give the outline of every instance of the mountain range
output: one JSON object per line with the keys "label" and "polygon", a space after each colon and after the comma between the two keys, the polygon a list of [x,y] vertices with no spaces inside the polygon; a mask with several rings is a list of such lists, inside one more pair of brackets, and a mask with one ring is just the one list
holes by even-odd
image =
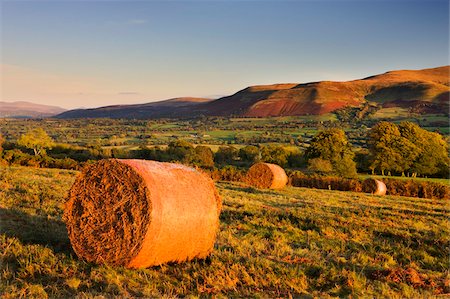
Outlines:
{"label": "mountain range", "polygon": [[186,97],[142,104],[109,106],[91,109],[79,109],[67,111],[55,116],[59,118],[133,118],[138,119],[163,118],[193,117],[202,115],[209,116],[273,117],[280,116],[322,115],[342,108],[363,106],[367,103],[386,108],[391,107],[402,107],[409,108],[418,113],[449,113],[449,96],[450,86],[449,82],[450,66],[441,67],[419,70],[397,70],[357,80],[340,82],[334,81],[324,81],[305,83],[289,83],[251,86],[239,91],[232,95],[213,100],[211,99]]}
{"label": "mountain range", "polygon": [[249,87],[233,95],[216,100],[204,105],[206,112],[213,115],[228,115],[232,114],[249,117],[288,116],[303,115],[319,115],[331,112],[344,107],[353,107],[362,105],[367,102],[377,103],[383,107],[411,107],[420,112],[437,112],[448,111],[449,97],[449,66],[414,71],[410,70],[393,71],[363,79],[343,82],[324,81],[301,84],[280,84]]}
{"label": "mountain range", "polygon": [[66,111],[65,109],[59,107],[37,104],[29,102],[24,101],[8,102],[0,101],[0,118],[40,118],[51,117]]}

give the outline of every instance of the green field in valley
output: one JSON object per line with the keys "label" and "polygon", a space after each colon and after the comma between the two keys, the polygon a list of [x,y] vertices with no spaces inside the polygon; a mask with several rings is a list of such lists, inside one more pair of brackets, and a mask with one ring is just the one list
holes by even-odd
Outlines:
{"label": "green field in valley", "polygon": [[265,298],[288,297],[372,297],[423,298],[450,292],[449,286],[448,231],[450,207],[448,201],[389,196],[381,197],[356,193],[288,187],[282,191],[257,190],[241,184],[218,182],[217,187],[223,201],[220,230],[213,254],[208,259],[136,270],[92,264],[81,261],[73,253],[61,218],[66,194],[78,172],[53,169],[40,169],[20,167],[1,167],[0,172],[0,247],[1,256],[0,292],[4,298],[65,298],[72,297],[87,298],[138,297],[193,298],[211,296],[220,297],[260,297]]}

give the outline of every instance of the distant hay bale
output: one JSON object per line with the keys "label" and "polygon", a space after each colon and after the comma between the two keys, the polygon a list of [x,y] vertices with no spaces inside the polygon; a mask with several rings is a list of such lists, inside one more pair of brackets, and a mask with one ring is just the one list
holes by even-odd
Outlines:
{"label": "distant hay bale", "polygon": [[364,180],[362,188],[363,188],[363,192],[368,193],[370,193],[374,195],[378,195],[382,196],[386,194],[386,185],[382,181],[374,179],[369,178],[369,179]]}
{"label": "distant hay bale", "polygon": [[288,178],[283,168],[277,165],[268,163],[258,163],[250,167],[245,178],[246,183],[258,188],[279,189],[285,187],[288,181]]}
{"label": "distant hay bale", "polygon": [[64,218],[73,249],[80,258],[90,262],[120,265],[130,268],[143,268],[168,262],[178,262],[207,257],[213,249],[217,230],[218,230],[221,202],[212,180],[204,174],[182,165],[141,160],[121,160],[112,159],[100,161],[87,167],[77,178],[70,190],[64,213]]}

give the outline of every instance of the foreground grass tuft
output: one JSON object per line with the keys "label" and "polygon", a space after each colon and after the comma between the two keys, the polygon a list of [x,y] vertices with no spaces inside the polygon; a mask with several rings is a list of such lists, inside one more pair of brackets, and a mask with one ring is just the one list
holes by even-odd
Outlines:
{"label": "foreground grass tuft", "polygon": [[448,227],[449,206],[447,201],[389,196],[379,197],[357,193],[299,188],[290,188],[280,191],[258,190],[242,185],[218,182],[217,186],[223,199],[223,211],[221,215],[221,229],[211,258],[175,265],[171,264],[140,270],[131,270],[87,263],[78,259],[71,249],[64,224],[61,220],[64,198],[77,172],[26,168],[2,168],[0,172],[0,251],[1,257],[0,292],[4,298],[31,297],[39,298],[66,297],[91,298],[100,295],[107,297],[199,297],[215,295],[219,297],[300,297],[311,298],[315,296],[426,297],[449,292]]}

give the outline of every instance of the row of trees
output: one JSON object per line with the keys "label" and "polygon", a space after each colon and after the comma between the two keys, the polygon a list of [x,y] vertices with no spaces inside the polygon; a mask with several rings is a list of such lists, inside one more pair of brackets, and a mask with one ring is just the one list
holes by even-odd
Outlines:
{"label": "row of trees", "polygon": [[195,147],[189,142],[183,140],[179,140],[170,143],[167,148],[158,147],[146,148],[142,148],[134,153],[118,152],[113,152],[115,157],[129,157],[130,154],[135,157],[161,161],[176,161],[187,164],[191,164],[207,168],[211,168],[215,166],[219,166],[232,165],[246,167],[252,164],[260,161],[278,164],[284,167],[299,167],[302,158],[299,151],[289,151],[283,146],[270,145],[266,146],[262,145],[249,145],[239,149],[230,145],[224,146],[220,146],[214,154],[209,146],[199,145]]}
{"label": "row of trees", "polygon": [[[328,129],[320,132],[313,137],[304,153],[299,150],[288,150],[285,146],[269,145],[248,145],[239,149],[230,145],[220,147],[214,154],[210,147],[199,145],[194,147],[190,142],[179,140],[172,142],[166,147],[144,147],[134,151],[122,151],[118,149],[114,149],[107,152],[102,148],[82,149],[75,149],[56,146],[53,141],[44,130],[39,128],[22,135],[17,141],[18,146],[32,151],[35,156],[46,156],[46,151],[54,147],[50,152],[51,157],[60,159],[71,158],[79,162],[94,159],[113,157],[120,158],[138,158],[162,161],[175,161],[207,168],[218,166],[232,165],[245,167],[260,161],[272,163],[291,168],[301,168],[311,172],[323,174],[333,174],[345,177],[354,177],[357,173],[357,163],[355,163],[355,152],[344,131],[336,128]],[[427,131],[410,122],[403,122],[398,125],[388,122],[380,122],[368,131],[368,149],[360,151],[358,162],[359,168],[365,171],[407,175],[415,176],[419,175],[426,176],[434,175],[447,176],[449,163],[448,152],[448,145],[440,134]],[[7,156],[12,159],[19,153],[11,152]],[[0,135],[0,154],[2,140]]]}
{"label": "row of trees", "polygon": [[[425,176],[435,175],[447,177],[449,164],[448,145],[440,134],[428,131],[411,122],[403,122],[399,124],[388,122],[380,122],[370,129],[368,135],[368,152],[363,151],[360,157],[361,164],[366,164],[373,174],[378,170],[384,176],[386,172],[393,174],[410,175],[414,177],[418,175]],[[351,177],[356,174],[355,154],[343,131],[339,129],[330,129],[318,133],[311,141],[305,153],[310,170],[321,173],[334,173],[341,176]]]}
{"label": "row of trees", "polygon": [[415,176],[419,174],[424,176],[436,174],[440,172],[448,172],[449,161],[448,156],[448,145],[440,134],[421,129],[418,125],[410,122],[403,122],[398,125],[388,122],[380,122],[370,130],[368,144],[370,152],[370,168],[373,172],[378,169],[384,175],[385,171],[405,174],[405,172]]}

